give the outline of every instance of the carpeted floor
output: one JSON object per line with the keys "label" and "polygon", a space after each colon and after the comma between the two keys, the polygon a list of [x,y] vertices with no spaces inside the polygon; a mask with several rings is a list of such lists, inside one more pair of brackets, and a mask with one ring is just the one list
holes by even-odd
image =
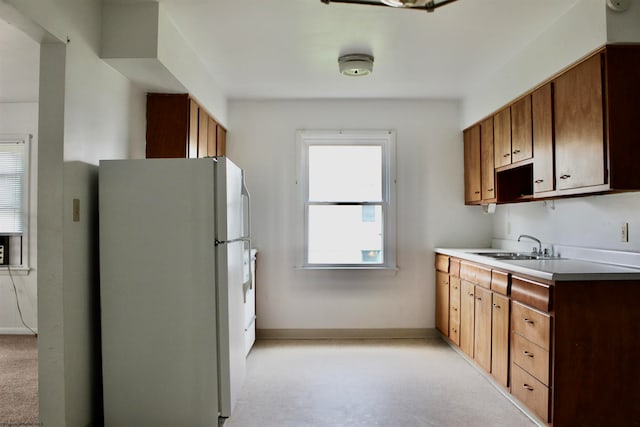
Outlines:
{"label": "carpeted floor", "polygon": [[365,427],[488,426],[530,427],[536,425],[502,395],[473,367],[439,338],[422,340],[346,341],[265,341],[257,343],[248,358],[247,380],[232,417],[225,422],[225,427]]}
{"label": "carpeted floor", "polygon": [[8,425],[33,426],[39,425],[38,408],[38,377],[37,338],[32,336],[14,335],[0,335],[0,426]]}

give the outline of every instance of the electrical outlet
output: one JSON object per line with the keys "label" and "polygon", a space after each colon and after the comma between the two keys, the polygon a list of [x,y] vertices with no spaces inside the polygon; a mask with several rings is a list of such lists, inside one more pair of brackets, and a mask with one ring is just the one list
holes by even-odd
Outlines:
{"label": "electrical outlet", "polygon": [[620,231],[620,241],[623,242],[627,242],[629,241],[628,234],[628,224],[629,223],[625,222],[621,224]]}

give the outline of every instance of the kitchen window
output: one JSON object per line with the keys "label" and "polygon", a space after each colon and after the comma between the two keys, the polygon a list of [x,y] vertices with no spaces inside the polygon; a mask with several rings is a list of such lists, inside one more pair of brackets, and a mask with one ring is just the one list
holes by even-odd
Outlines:
{"label": "kitchen window", "polygon": [[297,131],[299,166],[297,182],[302,203],[304,229],[303,248],[298,264],[303,268],[354,269],[396,269],[395,241],[395,131]]}
{"label": "kitchen window", "polygon": [[0,136],[0,269],[9,266],[21,269],[28,268],[28,216],[29,162],[29,136]]}

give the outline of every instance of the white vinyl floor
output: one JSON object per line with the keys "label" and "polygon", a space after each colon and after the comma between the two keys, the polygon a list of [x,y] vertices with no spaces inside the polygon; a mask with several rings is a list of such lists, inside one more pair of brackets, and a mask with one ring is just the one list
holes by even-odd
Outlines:
{"label": "white vinyl floor", "polygon": [[439,338],[419,340],[328,340],[268,341],[258,342],[248,357],[248,375],[242,394],[230,419],[225,423],[225,427],[358,427],[381,426],[390,427],[447,426],[492,426],[527,427],[536,425],[508,400],[471,365]]}

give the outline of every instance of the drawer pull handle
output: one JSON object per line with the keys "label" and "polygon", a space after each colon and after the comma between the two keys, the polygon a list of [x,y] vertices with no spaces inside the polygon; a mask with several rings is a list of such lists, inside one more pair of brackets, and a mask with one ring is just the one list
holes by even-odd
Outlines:
{"label": "drawer pull handle", "polygon": [[506,153],[508,154],[504,154],[503,157],[505,158],[510,157],[511,153]]}
{"label": "drawer pull handle", "polygon": [[501,306],[495,303],[493,305],[494,308],[500,309],[501,307]]}
{"label": "drawer pull handle", "polygon": [[452,332],[454,332],[454,333],[458,331],[454,328],[452,328]]}
{"label": "drawer pull handle", "polygon": [[517,154],[521,152],[519,151],[521,150],[517,149],[513,151],[513,154]]}
{"label": "drawer pull handle", "polygon": [[569,174],[564,174],[560,176],[560,179],[567,179],[571,177],[571,175]]}
{"label": "drawer pull handle", "polygon": [[490,192],[493,192],[493,188],[489,189],[486,191]]}
{"label": "drawer pull handle", "polygon": [[529,319],[530,318],[524,318],[524,321],[531,325],[534,325],[535,323],[534,321]]}
{"label": "drawer pull handle", "polygon": [[530,352],[525,350],[524,352],[523,350],[523,354],[528,357],[533,358],[534,358],[534,354]]}
{"label": "drawer pull handle", "polygon": [[541,183],[545,180],[542,179],[538,179],[534,181],[536,184]]}
{"label": "drawer pull handle", "polygon": [[529,391],[534,391],[534,388],[531,386],[525,383],[524,385],[523,383],[523,388],[524,388]]}
{"label": "drawer pull handle", "polygon": [[480,301],[483,299],[480,297],[476,297],[477,300]]}
{"label": "drawer pull handle", "polygon": [[474,194],[480,194],[480,191],[475,191]]}
{"label": "drawer pull handle", "polygon": [[472,293],[468,293],[468,296],[473,297],[474,297],[474,294]]}
{"label": "drawer pull handle", "polygon": [[453,289],[456,290],[459,288],[457,286],[453,286]]}
{"label": "drawer pull handle", "polygon": [[450,283],[447,281],[446,281],[443,283],[447,285]]}
{"label": "drawer pull handle", "polygon": [[457,311],[459,310],[455,307],[451,307],[451,308],[453,311]]}

